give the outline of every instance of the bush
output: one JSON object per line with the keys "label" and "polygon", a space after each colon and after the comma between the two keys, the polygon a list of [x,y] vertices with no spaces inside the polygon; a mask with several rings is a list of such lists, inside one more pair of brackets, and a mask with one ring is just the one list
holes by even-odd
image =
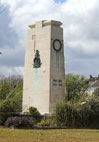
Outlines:
{"label": "bush", "polygon": [[0,104],[0,125],[4,125],[4,123],[7,119],[9,117],[13,116],[14,112],[16,112],[18,107],[17,104],[17,102],[13,99],[14,100],[10,99],[9,99],[2,101]]}
{"label": "bush", "polygon": [[90,111],[91,109],[90,114],[90,125],[94,128],[99,128],[99,97],[93,96],[92,95],[91,99],[89,99],[88,103],[90,107]]}
{"label": "bush", "polygon": [[11,117],[11,114],[10,114],[6,112],[7,113],[3,112],[0,112],[0,125],[4,125],[4,124],[8,117]]}
{"label": "bush", "polygon": [[74,124],[74,117],[76,114],[75,107],[74,109],[73,104],[69,103],[60,103],[56,104],[55,112],[53,118],[54,118],[54,122],[55,122],[57,126],[73,126]]}
{"label": "bush", "polygon": [[10,117],[6,120],[5,125],[5,126],[11,128],[9,127],[18,128],[33,128],[33,124],[34,126],[33,122],[25,118],[19,117]]}
{"label": "bush", "polygon": [[34,119],[38,122],[41,121],[41,117],[40,112],[36,109],[38,108],[33,107],[30,107],[29,109],[29,113],[28,111],[27,114],[32,115]]}
{"label": "bush", "polygon": [[51,126],[51,122],[48,120],[41,120],[41,122],[37,123],[37,126]]}
{"label": "bush", "polygon": [[76,109],[76,112],[77,116],[76,114],[74,122],[76,127],[81,127],[85,128],[89,127],[90,122],[90,118],[91,114],[90,106],[86,103],[87,104],[80,105],[80,103]]}
{"label": "bush", "polygon": [[12,81],[2,80],[0,80],[0,125],[4,125],[4,123],[7,119],[8,117],[12,117],[15,111],[16,112],[21,112],[22,110],[22,92],[23,84],[22,80],[20,83],[20,81],[14,84],[14,81],[12,84]]}
{"label": "bush", "polygon": [[80,104],[77,105],[69,103],[70,102],[64,103],[60,103],[56,105],[54,116],[53,119],[54,117],[54,122],[57,126],[61,126],[64,127],[62,126],[74,127],[79,128],[77,127],[84,128],[99,128],[99,101],[98,97],[96,100],[95,98],[93,99],[91,98],[82,105]]}

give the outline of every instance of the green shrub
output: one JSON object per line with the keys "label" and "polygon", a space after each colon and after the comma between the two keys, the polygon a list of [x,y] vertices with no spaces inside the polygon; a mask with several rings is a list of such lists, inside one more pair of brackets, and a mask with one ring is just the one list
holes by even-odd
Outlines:
{"label": "green shrub", "polygon": [[5,125],[5,126],[11,128],[9,127],[20,128],[33,128],[33,124],[34,126],[33,121],[31,121],[24,117],[10,117],[6,120]]}
{"label": "green shrub", "polygon": [[90,123],[93,128],[99,128],[99,97],[93,96],[92,96],[90,100],[89,98],[88,104],[90,107]]}
{"label": "green shrub", "polygon": [[48,120],[41,120],[41,122],[37,123],[37,126],[51,126],[51,122]]}
{"label": "green shrub", "polygon": [[78,129],[78,127],[83,128],[99,128],[99,101],[98,97],[97,99],[93,98],[95,99],[91,99],[87,101],[87,102],[82,105],[83,104],[71,104],[70,102],[64,103],[60,103],[56,105],[54,116],[53,119],[54,117],[54,123],[58,126],[59,126],[77,127]]}
{"label": "green shrub", "polygon": [[15,86],[12,82],[4,80],[2,81],[0,81],[0,125],[4,125],[4,123],[8,117],[14,116],[12,114],[15,112],[21,112],[22,110],[22,93],[23,83],[22,81],[14,84],[16,84]]}
{"label": "green shrub", "polygon": [[75,118],[75,126],[78,127],[88,127],[90,118],[91,112],[90,108],[88,104],[84,104],[82,105],[78,105],[77,109],[76,107],[77,116]]}
{"label": "green shrub", "polygon": [[57,126],[73,126],[74,124],[74,115],[76,115],[76,112],[74,107],[73,104],[69,103],[60,103],[56,104],[55,112],[53,118],[54,118],[54,122],[55,122]]}
{"label": "green shrub", "polygon": [[41,116],[39,110],[38,112],[37,108],[33,107],[30,107],[28,112],[27,113],[27,114],[32,115],[37,122],[41,120]]}
{"label": "green shrub", "polygon": [[0,112],[0,125],[4,125],[4,124],[7,119],[7,118],[11,116],[11,114],[3,112]]}

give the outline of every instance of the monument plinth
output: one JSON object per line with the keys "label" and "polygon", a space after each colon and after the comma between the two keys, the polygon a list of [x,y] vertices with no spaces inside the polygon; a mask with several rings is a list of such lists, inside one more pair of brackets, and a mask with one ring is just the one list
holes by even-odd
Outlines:
{"label": "monument plinth", "polygon": [[62,23],[57,21],[42,21],[38,22],[34,23],[36,24],[29,25],[29,29],[27,35],[27,44],[25,60],[24,76],[23,93],[23,112],[26,112],[30,106],[34,106],[35,107],[39,110],[41,114],[47,113],[51,113],[56,102],[59,102],[64,100],[65,92],[65,78],[64,59],[64,52],[63,35],[63,31],[62,26],[61,28]]}

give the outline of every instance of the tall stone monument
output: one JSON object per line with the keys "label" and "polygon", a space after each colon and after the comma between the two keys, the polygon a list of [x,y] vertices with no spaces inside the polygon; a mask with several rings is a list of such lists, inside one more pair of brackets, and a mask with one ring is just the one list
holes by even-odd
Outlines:
{"label": "tall stone monument", "polygon": [[46,21],[41,21],[34,23],[36,24],[29,25],[29,29],[27,35],[27,44],[25,60],[24,78],[23,93],[23,112],[26,112],[30,106],[34,106],[35,107],[39,110],[41,114],[47,113],[51,113],[56,102],[60,102],[64,100],[65,90],[65,77],[64,58],[64,52],[63,35],[63,31],[62,27],[59,27],[63,24],[62,23],[58,21],[48,21],[44,20]]}

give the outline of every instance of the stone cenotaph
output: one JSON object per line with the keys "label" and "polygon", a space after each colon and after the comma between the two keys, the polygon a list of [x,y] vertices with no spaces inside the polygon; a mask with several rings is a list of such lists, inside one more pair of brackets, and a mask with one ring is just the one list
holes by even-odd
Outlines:
{"label": "stone cenotaph", "polygon": [[45,21],[41,21],[34,23],[36,24],[29,25],[29,27],[27,35],[27,45],[25,59],[24,77],[23,90],[23,112],[27,112],[29,107],[33,106],[37,108],[41,114],[50,113],[53,111],[53,108],[56,102],[59,102],[64,101],[65,91],[65,77],[64,58],[64,53],[63,34],[63,30],[61,26],[62,24],[61,22],[52,20],[48,21],[44,20]]}

